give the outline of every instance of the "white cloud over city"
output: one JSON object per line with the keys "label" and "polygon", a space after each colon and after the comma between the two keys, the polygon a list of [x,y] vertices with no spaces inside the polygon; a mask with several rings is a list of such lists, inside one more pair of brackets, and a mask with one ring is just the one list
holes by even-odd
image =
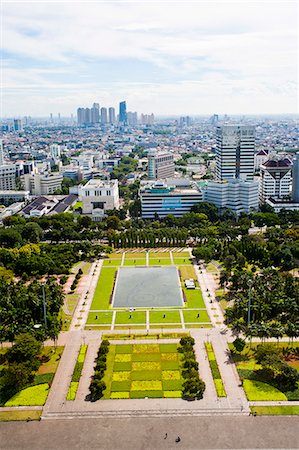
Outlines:
{"label": "white cloud over city", "polygon": [[129,110],[159,114],[171,114],[248,113],[297,113],[298,14],[296,2],[241,1],[237,2],[115,2],[7,2],[2,3],[2,71],[1,102],[2,116],[33,115],[45,116],[50,113],[68,115],[75,112],[77,106],[89,106],[95,101],[104,106],[117,106],[117,102],[126,98]]}

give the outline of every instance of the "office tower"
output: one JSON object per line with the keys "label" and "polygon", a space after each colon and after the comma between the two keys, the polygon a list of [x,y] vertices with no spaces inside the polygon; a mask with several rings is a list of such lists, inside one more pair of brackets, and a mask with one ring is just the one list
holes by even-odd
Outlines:
{"label": "office tower", "polygon": [[83,125],[85,122],[85,108],[81,108],[81,107],[77,109],[77,122],[79,126]]}
{"label": "office tower", "polygon": [[91,124],[91,109],[89,108],[85,108],[85,124],[87,125]]}
{"label": "office tower", "polygon": [[296,156],[293,162],[292,175],[293,179],[292,180],[292,200],[297,203],[299,203],[299,151],[298,153],[297,151]]}
{"label": "office tower", "polygon": [[212,125],[216,125],[218,124],[219,118],[218,114],[214,114],[209,120],[209,121]]}
{"label": "office tower", "polygon": [[58,122],[60,122],[61,116],[59,112],[58,115]]}
{"label": "office tower", "polygon": [[253,126],[233,125],[223,125],[216,128],[216,176],[217,180],[234,179],[252,180],[254,171],[254,160],[255,138],[255,130]]}
{"label": "office tower", "polygon": [[137,112],[128,112],[127,115],[127,119],[128,125],[132,126],[136,126],[138,121],[138,119]]}
{"label": "office tower", "polygon": [[22,123],[21,119],[14,119],[14,131],[22,131]]}
{"label": "office tower", "polygon": [[282,199],[287,197],[290,195],[291,177],[291,161],[287,158],[279,159],[270,159],[260,166],[260,189],[259,193],[260,203],[263,204],[270,198]]}
{"label": "office tower", "polygon": [[53,120],[53,115],[54,114],[50,113],[50,121],[52,124]]}
{"label": "office tower", "polygon": [[114,124],[115,122],[115,108],[113,107],[109,107],[109,123]]}
{"label": "office tower", "polygon": [[154,123],[154,114],[152,113],[151,115],[145,114],[141,114],[141,124],[144,125],[148,126],[149,125],[153,125]]}
{"label": "office tower", "polygon": [[94,103],[91,109],[91,123],[94,124],[99,123],[100,120],[99,105],[98,103]]}
{"label": "office tower", "polygon": [[0,190],[14,190],[16,187],[16,165],[14,164],[2,164],[4,165],[0,165]]}
{"label": "office tower", "polygon": [[107,113],[107,108],[103,107],[101,109],[101,124],[103,125],[107,124],[108,120]]}
{"label": "office tower", "polygon": [[157,180],[161,179],[170,178],[174,176],[174,170],[175,166],[174,164],[173,155],[165,152],[156,152],[156,150],[150,150],[148,153],[148,178]]}
{"label": "office tower", "polygon": [[4,165],[4,154],[3,141],[4,140],[0,139],[0,166],[3,165]]}
{"label": "office tower", "polygon": [[127,117],[126,106],[126,102],[124,101],[119,103],[119,123],[123,124],[127,124]]}

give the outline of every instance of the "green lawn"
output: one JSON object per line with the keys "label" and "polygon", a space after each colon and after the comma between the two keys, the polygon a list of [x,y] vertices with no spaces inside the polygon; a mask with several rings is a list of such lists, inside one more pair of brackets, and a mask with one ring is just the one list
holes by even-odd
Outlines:
{"label": "green lawn", "polygon": [[126,258],[124,262],[124,266],[145,266],[146,264],[146,260],[145,258],[141,258],[129,259]]}
{"label": "green lawn", "polygon": [[0,421],[26,421],[39,420],[42,412],[42,410],[33,410],[27,409],[25,410],[4,411],[0,411]]}
{"label": "green lawn", "polygon": [[288,400],[285,394],[280,391],[274,387],[266,383],[260,381],[245,379],[243,382],[243,388],[247,397],[248,401],[286,401]]}
{"label": "green lawn", "polygon": [[163,266],[172,265],[170,258],[150,258],[149,261],[149,265],[152,266]]}
{"label": "green lawn", "polygon": [[287,405],[283,406],[253,406],[250,408],[252,413],[254,414],[254,413],[258,415],[299,415],[299,406],[290,406]]}
{"label": "green lawn", "polygon": [[134,311],[130,312],[124,311],[117,311],[116,314],[115,324],[142,324],[146,322],[146,315],[145,311]]}
{"label": "green lawn", "polygon": [[111,324],[112,322],[112,317],[113,313],[109,311],[105,312],[90,312],[86,323],[89,324]]}
{"label": "green lawn", "polygon": [[200,289],[195,289],[193,290],[184,288],[183,286],[183,291],[187,300],[186,305],[189,308],[205,308],[205,304],[203,298],[202,299],[202,294]]}
{"label": "green lawn", "polygon": [[102,268],[100,274],[96,288],[94,296],[91,307],[91,309],[109,309],[109,302],[113,287],[115,274],[117,269],[115,268]]}
{"label": "green lawn", "polygon": [[[183,312],[184,320],[186,323],[201,322],[210,322],[210,319],[208,314],[206,310],[184,310]],[[198,316],[199,314],[199,318]]]}
{"label": "green lawn", "polygon": [[49,387],[48,383],[43,383],[45,384],[40,384],[26,388],[22,390],[16,394],[5,403],[5,406],[11,407],[12,406],[42,406],[45,404],[49,391]]}
{"label": "green lawn", "polygon": [[107,359],[107,368],[103,379],[107,387],[104,393],[104,399],[143,398],[147,397],[158,398],[164,397],[168,398],[181,396],[182,379],[178,353],[176,344],[130,344],[118,345],[110,344]]}
{"label": "green lawn", "polygon": [[[160,311],[150,311],[150,323],[153,324],[159,324],[163,325],[163,323],[177,323],[181,324],[181,320],[179,311],[177,310],[164,310]],[[165,319],[164,317],[165,314]]]}
{"label": "green lawn", "polygon": [[106,258],[103,262],[103,267],[107,267],[120,266],[122,261],[121,259],[112,259],[106,260]]}
{"label": "green lawn", "polygon": [[126,252],[125,255],[125,259],[145,259],[146,257],[146,252]]}
{"label": "green lawn", "polygon": [[155,259],[159,258],[157,259],[163,258],[170,259],[170,252],[157,252],[151,251],[150,250],[149,255],[150,260],[151,258]]}
{"label": "green lawn", "polygon": [[189,256],[185,256],[187,257],[173,257],[174,264],[178,266],[183,265],[190,265],[190,267],[192,267],[191,264],[191,260],[190,262]]}

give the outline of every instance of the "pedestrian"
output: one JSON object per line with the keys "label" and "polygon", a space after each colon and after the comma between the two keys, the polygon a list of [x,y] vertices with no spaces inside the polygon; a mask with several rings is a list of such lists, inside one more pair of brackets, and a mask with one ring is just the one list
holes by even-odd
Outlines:
{"label": "pedestrian", "polygon": [[177,443],[181,441],[180,436],[178,436],[175,441],[176,443],[177,441]]}
{"label": "pedestrian", "polygon": [[167,439],[168,434],[166,432],[165,435],[164,439]]}

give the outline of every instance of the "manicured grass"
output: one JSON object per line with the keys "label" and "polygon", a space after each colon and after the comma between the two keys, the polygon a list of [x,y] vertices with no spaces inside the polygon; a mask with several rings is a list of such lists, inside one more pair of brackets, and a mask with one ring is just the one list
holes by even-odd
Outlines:
{"label": "manicured grass", "polygon": [[170,259],[170,253],[168,252],[158,252],[150,251],[149,254],[149,259],[154,259],[159,258],[157,259],[163,258]]}
{"label": "manicured grass", "polygon": [[282,406],[254,406],[250,407],[252,413],[254,414],[254,413],[258,415],[299,415],[299,406],[291,406],[286,405]]}
{"label": "manicured grass", "polygon": [[203,298],[202,299],[202,294],[200,289],[190,290],[192,289],[186,289],[186,287],[182,287],[187,301],[185,305],[189,308],[205,308],[205,304]]}
{"label": "manicured grass", "polygon": [[274,387],[266,383],[260,382],[260,381],[244,379],[243,384],[243,388],[247,397],[248,401],[286,401],[287,399],[286,395]]}
{"label": "manicured grass", "polygon": [[172,252],[173,258],[181,257],[182,258],[189,258],[190,256],[189,252],[185,251],[181,251],[183,252]]}
{"label": "manicured grass", "polygon": [[13,411],[1,411],[0,414],[0,421],[26,421],[39,420],[42,412],[42,410],[17,410]]}
{"label": "manicured grass", "polygon": [[104,260],[103,263],[103,267],[120,266],[122,261],[121,259],[110,259],[108,260]]}
{"label": "manicured grass", "polygon": [[110,324],[112,323],[112,319],[113,313],[109,311],[105,312],[90,312],[87,319],[87,324]]}
{"label": "manicured grass", "polygon": [[182,384],[181,371],[177,349],[177,344],[116,344],[118,345],[110,344],[106,362],[107,368],[103,379],[107,387],[104,393],[104,399],[115,398],[142,398],[149,397],[156,398],[171,397],[171,392],[174,392],[173,398],[181,396],[181,390]]}
{"label": "manicured grass", "polygon": [[[137,339],[181,339],[182,337],[186,337],[190,335],[190,333],[167,333],[159,334],[153,333],[147,334],[143,333],[145,334],[134,334],[134,338]],[[103,334],[103,339],[113,340],[115,339],[119,340],[123,339],[126,340],[133,337],[127,334],[105,334],[104,336]],[[169,345],[171,344],[166,344]]]}
{"label": "manicured grass", "polygon": [[71,381],[67,395],[67,400],[75,400],[78,387],[83,367],[86,354],[87,350],[87,345],[81,345],[77,359],[73,372]]}
{"label": "manicured grass", "polygon": [[187,266],[179,267],[179,270],[181,278],[182,281],[188,279],[193,278],[196,283],[197,287],[198,285],[197,278],[195,272],[195,271],[192,265]]}
{"label": "manicured grass", "polygon": [[226,393],[221,376],[214,351],[211,343],[205,343],[205,346],[211,371],[212,373],[214,383],[218,398],[219,397],[226,397]]}
{"label": "manicured grass", "polygon": [[114,278],[117,268],[105,268],[107,267],[101,269],[100,275],[98,281],[93,299],[91,309],[109,309],[109,304],[110,296],[112,292],[114,282]]}
{"label": "manicured grass", "polygon": [[26,388],[22,390],[16,394],[4,404],[9,407],[16,406],[42,406],[45,404],[49,391],[49,387],[48,383],[44,383]]}
{"label": "manicured grass", "polygon": [[146,264],[146,259],[144,258],[139,258],[141,259],[134,258],[136,259],[125,259],[124,264],[124,266],[145,266]]}
{"label": "manicured grass", "polygon": [[63,352],[64,348],[63,346],[57,346],[55,350],[53,347],[44,347],[42,354],[42,356],[44,356],[49,360],[45,362],[41,365],[36,373],[36,375],[51,373],[52,374],[56,372],[59,363]]}
{"label": "manicured grass", "polygon": [[[194,322],[210,322],[210,319],[208,314],[206,310],[183,310],[184,321],[187,322],[193,323]],[[199,314],[199,318],[198,316]]]}
{"label": "manicured grass", "polygon": [[[164,310],[160,311],[150,311],[150,323],[153,324],[161,324],[163,327],[163,323],[177,323],[181,324],[181,320],[179,311],[177,310]],[[165,314],[165,319],[164,317]]]}
{"label": "manicured grass", "polygon": [[146,315],[145,311],[134,311],[130,312],[124,311],[125,312],[119,311],[117,311],[116,314],[115,323],[118,324],[126,324],[130,325],[131,323],[134,324],[145,324],[146,322]]}
{"label": "manicured grass", "polygon": [[178,266],[185,265],[191,265],[191,263],[189,257],[173,257],[174,264]]}
{"label": "manicured grass", "polygon": [[137,253],[131,252],[126,252],[125,255],[125,260],[128,259],[145,259],[146,257],[146,252],[135,252]]}
{"label": "manicured grass", "polygon": [[105,259],[103,260],[112,259],[122,259],[122,253],[110,253],[112,254],[107,254]]}
{"label": "manicured grass", "polygon": [[149,261],[149,265],[152,266],[157,266],[172,265],[172,263],[170,259],[166,258],[150,258]]}

